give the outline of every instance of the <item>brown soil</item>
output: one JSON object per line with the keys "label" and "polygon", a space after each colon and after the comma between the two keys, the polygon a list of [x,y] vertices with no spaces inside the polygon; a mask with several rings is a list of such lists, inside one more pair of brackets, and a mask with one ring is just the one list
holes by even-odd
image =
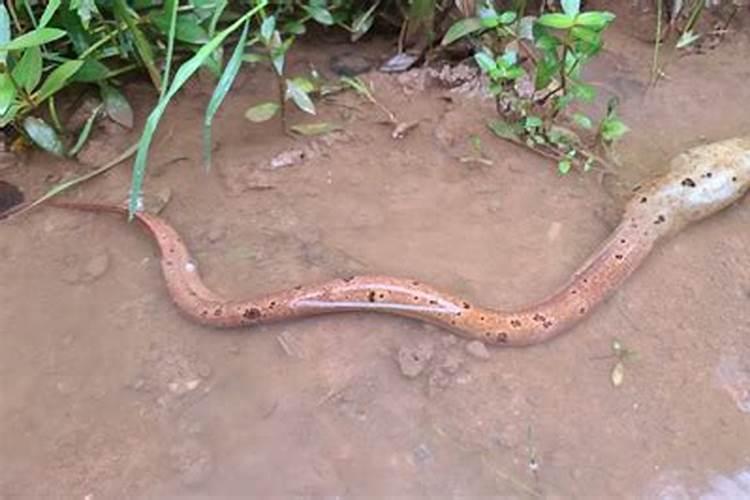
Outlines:
{"label": "brown soil", "polygon": [[[588,320],[556,341],[532,348],[488,351],[416,322],[368,314],[347,314],[234,332],[207,330],[186,321],[167,299],[153,245],[137,229],[113,217],[42,208],[27,217],[0,224],[0,497],[115,498],[129,496],[405,496],[616,497],[678,498],[712,494],[736,499],[750,490],[750,199],[688,230],[661,247],[623,288]],[[198,259],[206,282],[228,296],[242,296],[354,272],[385,273],[418,278],[499,307],[513,307],[537,298],[560,284],[612,229],[628,185],[663,170],[671,156],[700,142],[750,133],[750,37],[732,33],[713,52],[672,59],[665,80],[647,91],[651,48],[628,35],[626,14],[609,35],[607,52],[592,65],[591,78],[622,98],[622,115],[633,131],[617,149],[623,166],[616,176],[558,175],[552,164],[490,136],[483,123],[493,115],[493,102],[451,91],[416,71],[401,76],[367,75],[376,96],[405,122],[420,120],[402,139],[394,141],[378,110],[349,93],[319,105],[319,119],[291,112],[293,124],[324,119],[341,124],[344,130],[319,139],[290,139],[274,125],[254,125],[243,119],[244,110],[274,92],[268,70],[246,71],[216,119],[214,169],[207,175],[200,166],[202,118],[211,82],[194,84],[174,101],[155,140],[146,187],[150,192],[172,191],[164,215],[179,229]],[[26,164],[4,169],[1,176],[33,195],[81,166],[36,155]],[[75,198],[119,201],[126,197],[130,171],[120,167],[70,194]],[[134,133],[104,124],[83,158],[93,164],[107,160],[135,139]],[[326,70],[330,56],[352,49],[344,44],[306,45],[296,54],[291,71]],[[611,346],[615,338],[638,356],[626,359],[624,384],[613,388]],[[153,100],[146,84],[126,88],[141,124]],[[306,154],[298,164],[271,170],[271,158],[297,148]],[[477,135],[492,166],[459,160],[472,154],[470,136]],[[376,40],[363,49],[376,59],[389,49]]]}

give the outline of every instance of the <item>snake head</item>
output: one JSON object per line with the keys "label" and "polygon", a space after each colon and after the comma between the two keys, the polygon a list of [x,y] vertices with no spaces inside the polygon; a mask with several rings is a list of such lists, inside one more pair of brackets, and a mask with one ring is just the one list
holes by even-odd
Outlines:
{"label": "snake head", "polygon": [[750,187],[750,137],[731,139],[692,148],[673,159],[669,173],[643,186],[630,203],[628,208],[633,212],[652,219],[657,231],[661,234],[673,233],[689,223],[703,219],[727,207],[744,196]]}

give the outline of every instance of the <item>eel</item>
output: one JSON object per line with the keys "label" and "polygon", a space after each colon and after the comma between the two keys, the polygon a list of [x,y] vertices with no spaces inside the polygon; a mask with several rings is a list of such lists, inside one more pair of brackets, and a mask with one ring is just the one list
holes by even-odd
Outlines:
{"label": "eel", "polygon": [[[339,312],[376,312],[412,318],[439,326],[466,338],[502,346],[528,346],[546,341],[567,330],[587,316],[614,291],[641,265],[657,243],[675,234],[688,225],[724,209],[743,197],[750,187],[750,135],[696,147],[681,154],[672,161],[668,173],[633,189],[632,197],[626,206],[620,223],[594,253],[558,290],[539,301],[512,311],[498,311],[448,293],[416,280],[389,276],[362,275],[291,288],[244,300],[226,298],[208,288],[202,281],[197,265],[177,231],[161,217],[141,211],[135,213],[135,218],[154,238],[161,252],[161,267],[168,291],[174,303],[188,318],[203,325],[226,328],[249,326]],[[105,211],[128,215],[127,209],[122,206],[80,202],[55,202],[54,206],[92,211]]]}

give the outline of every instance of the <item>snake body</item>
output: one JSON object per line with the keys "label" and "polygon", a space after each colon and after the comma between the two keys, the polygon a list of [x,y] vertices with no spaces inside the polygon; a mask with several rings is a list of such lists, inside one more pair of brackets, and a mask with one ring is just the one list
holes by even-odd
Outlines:
{"label": "snake body", "polygon": [[[312,285],[300,286],[247,300],[226,299],[210,289],[203,283],[194,260],[176,230],[160,217],[140,211],[135,216],[157,242],[161,252],[161,267],[171,298],[182,312],[197,323],[218,327],[242,327],[331,313],[362,311],[385,313],[417,319],[443,327],[464,337],[502,346],[522,346],[540,343],[561,333],[585,317],[637,269],[658,242],[674,234],[692,222],[700,220],[723,209],[741,198],[750,187],[750,137],[732,139],[693,148],[675,158],[667,174],[634,189],[619,225],[599,248],[571,277],[566,284],[541,301],[514,311],[505,312],[487,308],[415,280],[388,276],[367,275],[353,276]],[[127,214],[127,210],[119,206],[90,203],[62,202],[55,205],[71,208]]]}

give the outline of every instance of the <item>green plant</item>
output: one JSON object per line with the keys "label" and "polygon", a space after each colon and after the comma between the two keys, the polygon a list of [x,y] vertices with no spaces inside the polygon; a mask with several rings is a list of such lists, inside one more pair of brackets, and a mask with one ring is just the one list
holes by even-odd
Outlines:
{"label": "green plant", "polygon": [[[621,137],[628,129],[617,116],[615,99],[610,102],[608,112],[595,127],[591,117],[576,107],[578,103],[589,104],[594,101],[596,90],[582,79],[582,68],[603,48],[602,33],[615,17],[612,13],[598,11],[580,12],[580,2],[576,0],[561,0],[562,12],[547,13],[537,17],[525,15],[523,2],[514,10],[498,12],[490,1],[477,6],[477,15],[459,20],[445,34],[441,44],[447,45],[464,38],[476,39],[480,48],[473,54],[477,64],[490,80],[490,91],[495,97],[501,119],[492,121],[488,126],[499,136],[523,145],[556,160],[561,173],[567,173],[574,165],[586,170],[597,164],[606,164],[605,160],[594,152],[595,147],[606,147]],[[595,132],[593,145],[587,145],[581,136],[587,131]]]}

